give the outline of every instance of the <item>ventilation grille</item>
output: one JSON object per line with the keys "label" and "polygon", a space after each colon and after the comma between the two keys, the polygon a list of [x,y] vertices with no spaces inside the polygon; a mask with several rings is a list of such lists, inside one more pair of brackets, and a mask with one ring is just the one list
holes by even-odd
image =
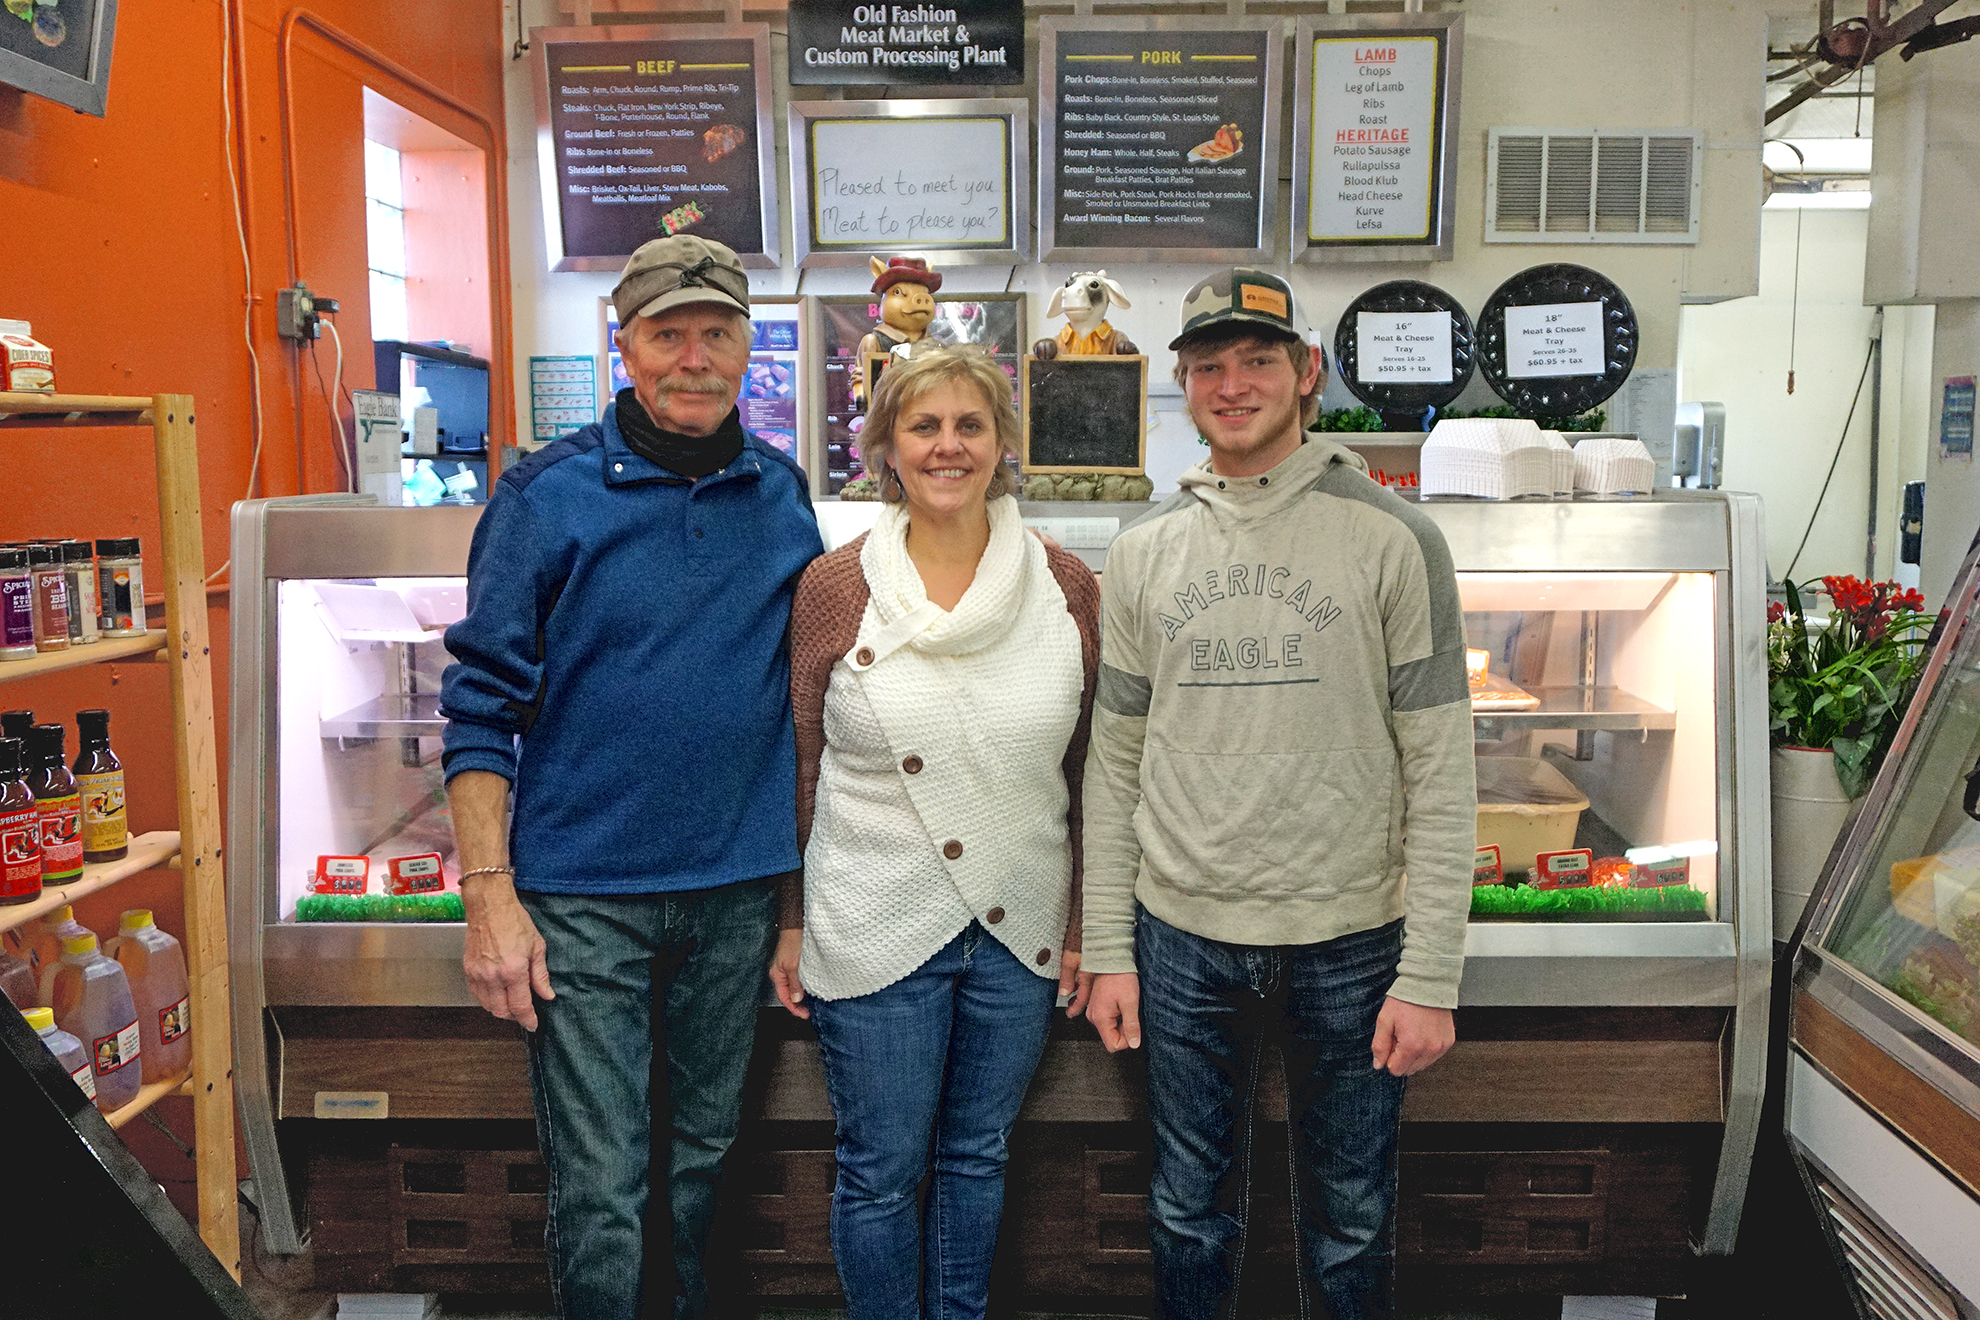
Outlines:
{"label": "ventilation grille", "polygon": [[1564,130],[1521,128],[1490,129],[1487,192],[1490,202],[1485,241],[1504,243],[1635,243],[1696,244],[1698,179],[1702,147],[1698,132],[1691,130]]}
{"label": "ventilation grille", "polygon": [[1880,1226],[1819,1176],[1816,1182],[1847,1262],[1871,1314],[1881,1320],[1960,1320],[1960,1310],[1947,1288],[1914,1261]]}

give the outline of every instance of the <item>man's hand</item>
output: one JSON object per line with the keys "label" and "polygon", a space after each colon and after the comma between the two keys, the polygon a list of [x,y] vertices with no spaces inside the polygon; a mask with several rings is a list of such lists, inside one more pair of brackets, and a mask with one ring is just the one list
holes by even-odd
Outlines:
{"label": "man's hand", "polygon": [[1065,1010],[1068,1018],[1078,1018],[1089,1000],[1094,974],[1079,972],[1080,955],[1079,951],[1066,951],[1062,954],[1058,988],[1059,994],[1071,996]]}
{"label": "man's hand", "polygon": [[1137,973],[1107,973],[1092,975],[1090,994],[1085,1015],[1094,1025],[1105,1048],[1110,1052],[1140,1047],[1142,1034],[1139,1019],[1139,982]]}
{"label": "man's hand", "polygon": [[548,974],[545,943],[515,893],[512,879],[505,874],[484,874],[465,879],[461,889],[468,925],[463,963],[467,982],[477,1001],[495,1017],[515,1020],[530,1032],[539,1026],[532,995],[546,1000],[555,999]]}
{"label": "man's hand", "polygon": [[779,1002],[792,1014],[801,1019],[808,1019],[811,1011],[802,1004],[805,994],[799,976],[799,966],[802,943],[802,928],[780,930],[777,944],[769,970],[769,976]]}
{"label": "man's hand", "polygon": [[1388,997],[1379,1013],[1372,1045],[1372,1067],[1386,1070],[1399,1077],[1407,1077],[1426,1068],[1442,1056],[1456,1041],[1452,1010],[1426,1007]]}

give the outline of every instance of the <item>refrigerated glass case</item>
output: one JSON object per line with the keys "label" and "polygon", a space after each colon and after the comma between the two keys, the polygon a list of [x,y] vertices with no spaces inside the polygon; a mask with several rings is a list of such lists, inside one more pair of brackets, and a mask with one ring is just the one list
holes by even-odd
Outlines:
{"label": "refrigerated glass case", "polygon": [[1795,962],[1788,1090],[1788,1136],[1862,1315],[1980,1317],[1980,557],[1970,557],[1948,601],[1942,633],[1882,769],[1831,858],[1810,904]]}

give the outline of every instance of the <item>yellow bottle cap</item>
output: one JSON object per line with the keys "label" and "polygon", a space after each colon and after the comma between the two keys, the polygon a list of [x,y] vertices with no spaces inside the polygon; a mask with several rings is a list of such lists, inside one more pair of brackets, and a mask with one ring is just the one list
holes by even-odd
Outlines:
{"label": "yellow bottle cap", "polygon": [[136,909],[123,912],[120,921],[120,932],[135,932],[154,925],[153,912],[148,909]]}
{"label": "yellow bottle cap", "polygon": [[29,1027],[37,1032],[47,1031],[55,1026],[52,1009],[45,1007],[36,1007],[22,1010],[22,1015]]}
{"label": "yellow bottle cap", "polygon": [[80,935],[64,937],[60,943],[64,955],[92,952],[98,948],[96,935],[86,932]]}
{"label": "yellow bottle cap", "polygon": [[53,926],[74,920],[72,905],[65,904],[49,911],[43,919],[46,924]]}

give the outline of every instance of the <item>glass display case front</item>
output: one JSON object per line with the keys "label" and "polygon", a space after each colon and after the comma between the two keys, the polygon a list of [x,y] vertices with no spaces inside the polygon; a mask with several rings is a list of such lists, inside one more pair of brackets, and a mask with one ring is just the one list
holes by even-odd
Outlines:
{"label": "glass display case front", "polygon": [[1718,920],[1718,759],[1717,586],[1710,572],[1595,571],[1459,572],[1475,728],[1479,801],[1473,921],[1658,922]]}

